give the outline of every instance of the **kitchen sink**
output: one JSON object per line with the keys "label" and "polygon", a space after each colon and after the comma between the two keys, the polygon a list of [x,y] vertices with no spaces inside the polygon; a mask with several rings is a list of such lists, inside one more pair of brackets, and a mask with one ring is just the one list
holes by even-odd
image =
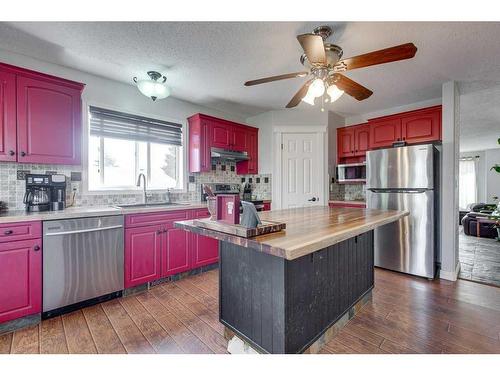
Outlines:
{"label": "kitchen sink", "polygon": [[125,209],[128,208],[145,208],[164,207],[179,206],[186,205],[183,203],[176,203],[162,202],[159,202],[155,203],[140,203],[130,204],[116,205],[116,207]]}

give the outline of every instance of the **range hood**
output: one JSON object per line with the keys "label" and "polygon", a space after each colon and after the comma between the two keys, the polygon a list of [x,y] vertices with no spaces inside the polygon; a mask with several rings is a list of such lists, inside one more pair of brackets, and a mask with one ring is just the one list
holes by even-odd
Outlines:
{"label": "range hood", "polygon": [[243,152],[228,150],[220,148],[216,148],[212,147],[211,150],[211,158],[214,158],[222,160],[237,161],[235,162],[249,160],[249,158],[247,152]]}

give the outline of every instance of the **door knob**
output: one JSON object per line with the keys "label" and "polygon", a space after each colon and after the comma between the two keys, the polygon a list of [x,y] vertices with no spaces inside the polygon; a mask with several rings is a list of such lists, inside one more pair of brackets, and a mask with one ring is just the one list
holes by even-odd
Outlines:
{"label": "door knob", "polygon": [[308,199],[308,201],[315,202],[317,200],[316,197],[312,197],[314,198]]}
{"label": "door knob", "polygon": [[22,157],[26,156],[26,152],[22,151],[21,154]]}
{"label": "door knob", "polygon": [[9,153],[10,156],[14,156],[15,154],[16,153],[12,150],[10,150]]}
{"label": "door knob", "polygon": [[40,250],[40,246],[39,245],[35,245],[34,247],[34,251],[39,251]]}

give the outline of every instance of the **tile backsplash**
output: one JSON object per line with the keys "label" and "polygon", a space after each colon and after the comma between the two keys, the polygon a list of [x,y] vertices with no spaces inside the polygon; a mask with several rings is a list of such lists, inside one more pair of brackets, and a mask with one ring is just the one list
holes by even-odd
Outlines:
{"label": "tile backsplash", "polygon": [[330,200],[366,200],[366,184],[343,184],[333,183],[330,187]]}
{"label": "tile backsplash", "polygon": [[[22,202],[25,191],[24,174],[29,173],[45,174],[46,172],[64,174],[67,178],[67,204],[71,203],[72,189],[76,187],[75,206],[100,206],[137,203],[142,201],[142,191],[123,193],[89,193],[84,191],[84,181],[82,181],[82,166],[70,166],[39,164],[19,164],[11,162],[0,163],[0,201],[6,202],[10,210],[25,208]],[[242,177],[247,181],[251,178],[254,192],[260,199],[271,199],[272,178],[269,174],[253,175],[237,175],[233,163],[227,162],[214,164],[212,171],[205,173],[188,174],[195,185],[195,190],[182,193],[171,193],[172,201],[199,201],[201,196],[201,183],[212,182],[242,183]],[[164,201],[165,193],[153,193],[150,201]]]}

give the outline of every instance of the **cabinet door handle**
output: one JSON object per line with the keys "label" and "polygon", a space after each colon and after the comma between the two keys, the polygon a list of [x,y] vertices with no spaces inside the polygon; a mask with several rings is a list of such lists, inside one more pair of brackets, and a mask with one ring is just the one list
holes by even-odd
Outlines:
{"label": "cabinet door handle", "polygon": [[158,235],[162,233],[163,231],[159,229],[159,230],[156,231],[156,235],[157,233]]}
{"label": "cabinet door handle", "polygon": [[4,235],[9,235],[13,234],[13,230],[5,230],[4,233]]}
{"label": "cabinet door handle", "polygon": [[10,149],[9,154],[10,156],[14,156],[15,155],[15,151],[11,150]]}
{"label": "cabinet door handle", "polygon": [[35,245],[34,247],[34,251],[39,251],[40,250],[40,246],[39,245]]}
{"label": "cabinet door handle", "polygon": [[26,152],[22,151],[21,150],[21,155],[22,157],[26,156]]}

